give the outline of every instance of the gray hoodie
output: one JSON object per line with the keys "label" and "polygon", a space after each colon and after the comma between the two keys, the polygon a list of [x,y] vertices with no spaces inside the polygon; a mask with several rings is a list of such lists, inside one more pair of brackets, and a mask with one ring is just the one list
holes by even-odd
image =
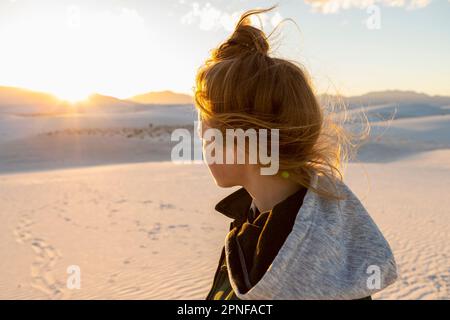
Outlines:
{"label": "gray hoodie", "polygon": [[[329,200],[308,189],[296,218],[293,228],[274,260],[260,281],[244,294],[240,292],[229,269],[228,274],[232,288],[239,299],[357,299],[369,296],[392,284],[397,279],[396,265],[392,252],[387,242],[359,200],[345,184],[339,182],[337,191],[345,196],[345,200]],[[315,176],[312,185],[316,187],[324,180]],[[225,253],[229,252],[227,245],[228,241],[225,241]]]}

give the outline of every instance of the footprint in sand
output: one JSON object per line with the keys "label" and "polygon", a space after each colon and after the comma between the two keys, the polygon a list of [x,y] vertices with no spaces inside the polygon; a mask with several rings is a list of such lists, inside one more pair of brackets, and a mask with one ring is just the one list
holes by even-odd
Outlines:
{"label": "footprint in sand", "polygon": [[160,210],[170,209],[174,209],[176,207],[173,204],[169,203],[160,203],[160,207],[159,205]]}
{"label": "footprint in sand", "polygon": [[21,219],[20,217],[19,223],[13,232],[16,240],[17,242],[22,244],[26,242],[31,239],[31,234],[29,231],[29,229],[33,223],[31,219],[30,219],[28,215],[24,215]]}
{"label": "footprint in sand", "polygon": [[17,242],[21,244],[26,244],[30,246],[34,253],[35,257],[30,269],[31,277],[31,286],[47,295],[51,299],[60,299],[67,298],[67,293],[65,290],[65,283],[55,279],[53,275],[54,267],[61,256],[57,250],[43,239],[34,236],[32,232],[31,228],[34,223],[29,215],[25,213],[19,220],[19,222],[13,233]]}
{"label": "footprint in sand", "polygon": [[429,281],[431,281],[433,285],[437,292],[444,291],[445,291],[447,295],[450,291],[450,276],[447,274],[443,274],[439,275],[431,275],[427,277]]}
{"label": "footprint in sand", "polygon": [[180,224],[176,225],[170,225],[169,224],[168,229],[180,229],[178,228],[185,229],[189,229],[189,225],[185,224]]}
{"label": "footprint in sand", "polygon": [[[161,230],[161,224],[159,223],[155,223],[151,229],[147,229],[143,227],[139,227],[138,230],[139,232],[143,232],[147,234],[148,237],[152,240],[158,240]],[[136,226],[140,226],[140,223],[139,225]]]}

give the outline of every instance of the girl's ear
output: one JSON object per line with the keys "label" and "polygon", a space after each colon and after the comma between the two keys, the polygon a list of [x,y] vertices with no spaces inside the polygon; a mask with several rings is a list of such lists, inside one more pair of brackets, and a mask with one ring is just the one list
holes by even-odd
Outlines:
{"label": "girl's ear", "polygon": [[196,127],[197,133],[200,139],[203,139],[203,135],[204,133],[209,127],[206,122],[206,120],[202,116],[201,112],[198,112],[197,129]]}
{"label": "girl's ear", "polygon": [[199,119],[197,127],[197,132],[201,140],[202,138],[203,140],[203,136],[206,131],[212,127],[209,124],[208,126],[208,121],[204,119],[203,120],[201,116],[199,116]]}

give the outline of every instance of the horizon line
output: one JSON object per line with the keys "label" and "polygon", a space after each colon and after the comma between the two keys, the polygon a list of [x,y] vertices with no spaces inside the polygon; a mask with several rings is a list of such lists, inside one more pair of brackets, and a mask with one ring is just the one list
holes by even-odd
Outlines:
{"label": "horizon line", "polygon": [[[385,89],[381,90],[370,90],[360,94],[353,94],[353,95],[334,93],[334,94],[326,92],[317,93],[316,96],[332,96],[336,97],[349,98],[362,96],[373,93],[401,92],[402,93],[412,93],[426,95],[430,97],[450,97],[450,94],[432,94],[425,92],[418,91],[411,89]],[[114,95],[101,93],[101,92],[94,91],[86,96],[86,99],[96,95],[114,98],[120,100],[126,101],[137,96],[153,93],[162,93],[166,92],[179,95],[185,95],[194,98],[192,94],[185,92],[180,91],[176,91],[172,89],[163,89],[159,90],[151,90],[139,93],[123,98]],[[33,89],[24,87],[9,85],[4,85],[0,84],[0,88],[16,89],[26,91],[33,93],[44,94],[51,96],[57,99],[63,101],[67,100],[60,96],[59,95],[46,90]]]}

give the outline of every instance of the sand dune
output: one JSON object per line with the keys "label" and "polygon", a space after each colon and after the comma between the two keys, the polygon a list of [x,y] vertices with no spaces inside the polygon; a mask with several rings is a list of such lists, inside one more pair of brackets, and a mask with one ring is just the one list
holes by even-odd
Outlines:
{"label": "sand dune", "polygon": [[0,155],[0,172],[7,173],[42,170],[52,170],[64,168],[83,167],[98,165],[155,161],[165,161],[170,160],[171,149],[175,142],[171,142],[171,132],[178,128],[187,128],[193,136],[193,125],[179,125],[175,126],[159,125],[152,125],[145,127],[112,127],[98,128],[68,129],[49,131],[29,137],[17,139],[0,144],[2,151]]}
{"label": "sand dune", "polygon": [[450,115],[442,116],[429,116],[399,119],[392,121],[382,121],[371,124],[371,132],[370,137],[360,148],[357,159],[363,162],[388,162],[414,156],[421,153],[436,150],[446,150],[450,148]]}
{"label": "sand dune", "polygon": [[[204,165],[178,165],[163,162],[159,163],[136,164],[0,176],[2,191],[0,196],[2,225],[0,232],[1,259],[0,298],[131,298],[155,299],[203,298],[208,289],[229,220],[213,211],[213,203],[232,190],[221,190],[213,185]],[[376,296],[381,299],[450,299],[450,255],[448,227],[450,223],[450,202],[443,191],[450,183],[450,151],[433,151],[419,158],[384,164],[351,164],[348,170],[348,182],[362,200],[391,243],[399,266],[400,280],[395,284]],[[78,265],[81,269],[81,290],[68,290],[65,285],[67,277],[66,268],[71,265]],[[423,160],[433,159],[434,166],[424,166]]]}
{"label": "sand dune", "polygon": [[172,145],[170,139],[171,132],[177,128],[188,128],[193,133],[194,122],[197,118],[195,111],[192,106],[168,106],[161,107],[155,106],[145,111],[121,113],[92,113],[76,115],[63,115],[48,117],[36,117],[30,118],[8,114],[0,118],[0,173],[6,173],[42,170],[51,170],[64,168],[123,163],[170,160],[170,152]]}
{"label": "sand dune", "polygon": [[450,299],[450,248],[448,244],[450,240],[449,228],[450,224],[450,199],[446,196],[448,187],[450,183],[450,150],[437,150],[419,154],[409,158],[387,163],[351,164],[348,169],[347,181],[360,197],[375,220],[379,225],[392,246],[399,268],[399,281],[375,297],[382,299]]}
{"label": "sand dune", "polygon": [[[202,299],[209,288],[229,221],[213,210],[214,203],[233,190],[220,189],[214,185],[204,164],[178,165],[167,161],[170,153],[169,133],[172,128],[191,125],[195,115],[191,109],[155,109],[148,113],[104,114],[27,118],[3,114],[0,118],[0,247],[0,299],[120,299]],[[369,141],[362,148],[357,160],[351,163],[346,170],[346,180],[363,202],[390,242],[399,266],[400,279],[394,284],[374,297],[378,299],[450,299],[450,204],[447,190],[450,184],[450,117],[445,115],[418,116],[374,123]],[[66,282],[68,278],[67,268],[74,265],[81,267],[81,289],[68,289]]]}
{"label": "sand dune", "polygon": [[[1,251],[2,268],[0,282],[0,298],[201,298],[209,283],[223,235],[227,228],[226,219],[213,214],[210,207],[219,197],[227,192],[218,190],[213,186],[204,167],[198,165],[189,167],[167,163],[156,163],[67,170],[44,173],[11,175],[0,178],[2,189],[0,201],[2,209]],[[72,291],[65,289],[66,267],[73,264],[80,265],[82,274],[82,289]],[[29,202],[23,202],[23,194],[28,194]]]}

